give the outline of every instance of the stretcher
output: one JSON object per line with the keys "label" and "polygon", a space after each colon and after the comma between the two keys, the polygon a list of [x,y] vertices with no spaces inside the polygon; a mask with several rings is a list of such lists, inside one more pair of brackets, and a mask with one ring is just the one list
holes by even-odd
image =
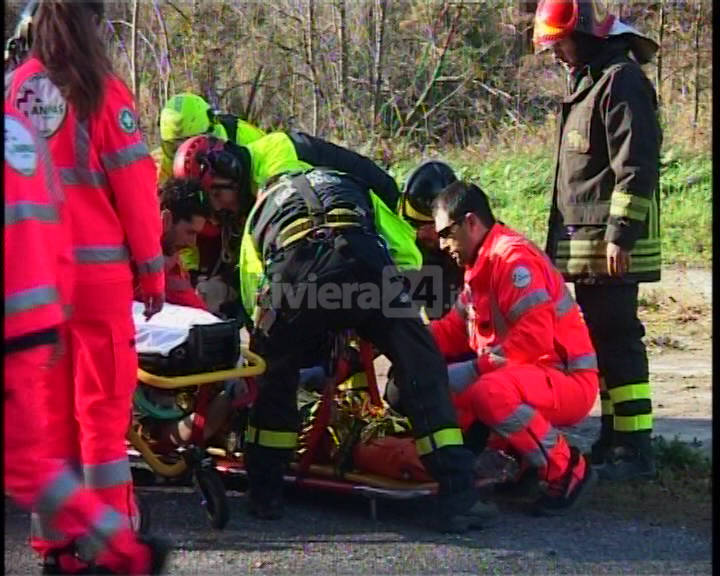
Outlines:
{"label": "stretcher", "polygon": [[[286,482],[304,488],[360,495],[369,499],[371,516],[376,517],[378,499],[411,499],[436,494],[437,485],[426,472],[417,456],[407,420],[392,412],[381,397],[373,364],[374,352],[370,343],[360,340],[350,330],[333,335],[329,364],[333,369],[318,391],[299,390],[299,401],[303,423],[295,458],[285,476]],[[132,465],[148,468],[157,476],[167,479],[191,480],[198,491],[212,528],[223,529],[229,518],[229,507],[221,476],[246,477],[243,454],[244,434],[248,411],[257,393],[255,378],[265,371],[265,361],[242,346],[235,368],[187,375],[167,376],[150,373],[141,366],[138,372],[139,388],[173,394],[177,408],[161,410],[148,417],[147,407],[135,405],[135,417],[128,432],[128,451]],[[233,413],[219,434],[204,442],[203,432],[208,406],[223,381],[243,379],[247,384],[243,394],[233,400]],[[187,414],[192,409],[195,414],[191,442],[182,447],[164,445],[149,433],[148,422],[165,416],[170,420]],[[502,478],[478,478],[478,484],[488,484]],[[373,426],[377,430],[373,435],[366,434]],[[171,342],[176,347],[181,338]]]}

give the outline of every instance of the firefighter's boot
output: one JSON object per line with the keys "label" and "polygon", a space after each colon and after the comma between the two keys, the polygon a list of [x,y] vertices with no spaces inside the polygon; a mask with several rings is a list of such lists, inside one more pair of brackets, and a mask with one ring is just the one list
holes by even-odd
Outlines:
{"label": "firefighter's boot", "polygon": [[597,440],[592,444],[590,456],[592,465],[597,466],[605,465],[611,456],[615,446],[613,425],[614,415],[601,415],[601,427],[600,434]]}
{"label": "firefighter's boot", "polygon": [[494,503],[483,500],[479,491],[475,487],[462,492],[438,496],[437,502],[438,506],[435,523],[437,530],[444,533],[450,533],[461,534],[473,529],[481,529],[495,523],[499,514],[498,508]]}
{"label": "firefighter's boot", "polygon": [[632,480],[649,480],[657,478],[657,473],[651,441],[651,430],[623,434],[616,447],[610,460],[603,466],[597,469],[601,480],[612,482],[622,482]]}
{"label": "firefighter's boot", "polygon": [[248,510],[251,515],[261,520],[276,520],[282,518],[284,511],[283,491],[284,475],[292,455],[292,451],[265,448],[255,445],[248,445],[245,453],[249,484],[248,503]]}

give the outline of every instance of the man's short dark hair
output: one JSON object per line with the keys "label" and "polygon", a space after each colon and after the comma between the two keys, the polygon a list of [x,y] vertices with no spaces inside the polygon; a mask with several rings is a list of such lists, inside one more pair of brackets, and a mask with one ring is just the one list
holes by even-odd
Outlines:
{"label": "man's short dark hair", "polygon": [[195,216],[209,217],[210,211],[207,196],[201,187],[199,181],[190,179],[170,179],[163,184],[160,190],[160,201],[161,209],[168,209],[172,216],[173,224],[181,220],[190,221]]}
{"label": "man's short dark hair", "polygon": [[476,185],[463,181],[457,181],[446,187],[437,197],[433,203],[433,212],[435,213],[441,206],[447,210],[450,220],[455,221],[459,221],[468,213],[474,213],[487,228],[491,227],[495,222],[495,218],[491,209],[487,195]]}

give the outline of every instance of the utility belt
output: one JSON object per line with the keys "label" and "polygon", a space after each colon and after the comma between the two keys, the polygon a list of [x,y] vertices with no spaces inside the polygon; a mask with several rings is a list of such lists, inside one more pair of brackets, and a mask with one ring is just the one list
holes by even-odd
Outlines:
{"label": "utility belt", "polygon": [[334,237],[338,229],[349,228],[362,228],[364,223],[360,215],[353,211],[345,208],[335,208],[322,215],[321,221],[310,216],[300,217],[292,221],[279,231],[272,243],[277,250],[284,250],[304,239],[315,240],[322,240]]}

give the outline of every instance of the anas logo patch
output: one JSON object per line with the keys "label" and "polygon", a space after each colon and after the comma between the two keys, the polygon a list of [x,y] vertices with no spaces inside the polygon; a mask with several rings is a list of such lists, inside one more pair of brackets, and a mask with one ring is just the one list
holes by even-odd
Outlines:
{"label": "anas logo patch", "polygon": [[531,282],[532,278],[531,273],[529,269],[523,266],[516,266],[512,272],[512,280],[513,286],[521,289],[527,287]]}
{"label": "anas logo patch", "polygon": [[578,131],[573,129],[567,133],[566,138],[567,148],[571,150],[586,150],[588,146],[588,142],[586,138]]}
{"label": "anas logo patch", "polygon": [[45,138],[49,138],[59,130],[67,114],[67,104],[59,90],[50,80],[44,72],[32,76],[25,80],[18,90],[14,106],[28,118],[39,135]]}
{"label": "anas logo patch", "polygon": [[137,123],[134,115],[129,108],[124,108],[119,111],[118,119],[119,125],[122,130],[127,133],[134,133],[137,129]]}
{"label": "anas logo patch", "polygon": [[37,152],[35,142],[31,133],[18,119],[5,114],[4,138],[5,162],[16,171],[26,176],[30,176],[34,174],[37,166]]}

